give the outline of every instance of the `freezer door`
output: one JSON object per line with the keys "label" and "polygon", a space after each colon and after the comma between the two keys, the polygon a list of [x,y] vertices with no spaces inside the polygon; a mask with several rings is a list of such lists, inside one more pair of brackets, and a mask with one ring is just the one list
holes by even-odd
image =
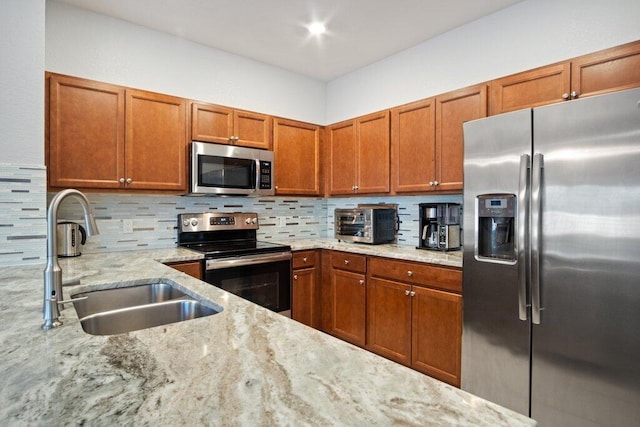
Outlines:
{"label": "freezer door", "polygon": [[[535,219],[536,206],[532,206],[532,228],[539,222],[541,233],[538,247],[539,253],[540,293],[539,308],[535,297],[533,311],[540,309],[540,325],[533,325],[532,388],[532,417],[544,426],[631,426],[640,423],[640,90],[631,90],[534,109],[534,152],[538,154],[540,185],[540,217]],[[537,294],[536,284],[532,283],[532,293]]]}
{"label": "freezer door", "polygon": [[[478,200],[483,200],[483,207],[492,200],[514,200],[508,195],[518,195],[519,189],[521,155],[530,155],[532,130],[531,110],[522,110],[464,124],[464,194],[463,313],[463,328],[461,385],[464,390],[524,414],[529,415],[530,326],[527,320],[527,308],[523,308],[525,320],[520,321],[518,267],[526,268],[524,262],[487,257],[484,250],[477,250],[476,239],[478,231]],[[522,240],[515,233],[515,250],[524,249]],[[502,195],[496,198],[477,198],[486,194]],[[516,216],[515,227],[521,225]]]}

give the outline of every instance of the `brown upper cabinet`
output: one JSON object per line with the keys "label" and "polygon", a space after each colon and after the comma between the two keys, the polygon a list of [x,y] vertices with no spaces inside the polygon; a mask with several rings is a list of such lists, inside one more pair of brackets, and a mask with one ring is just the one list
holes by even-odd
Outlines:
{"label": "brown upper cabinet", "polygon": [[302,195],[321,196],[320,161],[320,126],[284,119],[274,118],[274,127],[275,181],[277,195]]}
{"label": "brown upper cabinet", "polygon": [[436,173],[433,187],[438,191],[463,190],[463,160],[464,154],[463,131],[463,122],[479,119],[487,116],[487,87],[484,83],[474,86],[454,91],[436,97],[436,148],[435,152],[436,164]]}
{"label": "brown upper cabinet", "polygon": [[391,155],[392,189],[395,193],[409,192],[432,191],[436,175],[435,156],[435,102],[433,97],[394,108],[391,111],[391,142],[392,148]]}
{"label": "brown upper cabinet", "polygon": [[262,149],[272,149],[272,118],[268,115],[229,108],[212,104],[193,102],[191,114],[191,139],[199,141],[229,144]]}
{"label": "brown upper cabinet", "polygon": [[49,110],[48,123],[47,159],[49,186],[53,188],[116,189],[162,190],[182,192],[186,190],[186,153],[187,131],[186,100],[73,77],[49,74],[48,106]]}
{"label": "brown upper cabinet", "polygon": [[490,113],[493,115],[530,107],[534,107],[577,98],[632,88],[640,86],[640,42],[635,42],[575,58],[569,61],[551,65],[497,79],[491,82]]}
{"label": "brown upper cabinet", "polygon": [[126,176],[125,185],[131,189],[146,189],[186,191],[186,164],[187,130],[186,100],[179,98],[143,91],[126,89],[125,150],[125,166]]}
{"label": "brown upper cabinet", "polygon": [[392,158],[392,190],[396,193],[427,191],[446,191],[463,190],[463,132],[462,123],[487,116],[487,87],[483,84],[450,92],[439,96],[391,109]]}
{"label": "brown upper cabinet", "polygon": [[329,194],[334,195],[359,193],[365,194],[388,193],[390,179],[389,166],[390,162],[389,111],[381,111],[330,126],[328,132]]}

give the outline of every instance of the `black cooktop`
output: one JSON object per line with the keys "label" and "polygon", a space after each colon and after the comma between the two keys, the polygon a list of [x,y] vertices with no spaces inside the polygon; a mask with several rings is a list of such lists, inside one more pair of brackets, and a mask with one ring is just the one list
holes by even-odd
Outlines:
{"label": "black cooktop", "polygon": [[237,256],[278,252],[286,251],[290,251],[291,247],[287,245],[268,242],[247,240],[236,240],[234,241],[222,241],[199,243],[194,243],[182,244],[183,247],[205,254],[205,258],[219,258]]}

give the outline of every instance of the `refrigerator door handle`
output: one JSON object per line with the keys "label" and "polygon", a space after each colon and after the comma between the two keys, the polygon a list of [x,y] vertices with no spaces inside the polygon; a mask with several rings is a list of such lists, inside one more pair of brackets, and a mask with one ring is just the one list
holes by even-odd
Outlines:
{"label": "refrigerator door handle", "polygon": [[531,185],[531,214],[530,237],[531,265],[531,288],[532,322],[535,324],[540,324],[543,310],[541,298],[542,298],[540,275],[540,256],[542,223],[541,218],[541,201],[542,174],[544,166],[544,157],[541,153],[536,153],[533,159]]}
{"label": "refrigerator door handle", "polygon": [[530,156],[527,154],[522,154],[520,158],[519,184],[518,195],[517,255],[518,269],[518,297],[519,319],[523,321],[528,321],[527,280],[527,271],[529,263],[529,239],[527,223],[529,216],[529,206],[528,199],[530,163]]}

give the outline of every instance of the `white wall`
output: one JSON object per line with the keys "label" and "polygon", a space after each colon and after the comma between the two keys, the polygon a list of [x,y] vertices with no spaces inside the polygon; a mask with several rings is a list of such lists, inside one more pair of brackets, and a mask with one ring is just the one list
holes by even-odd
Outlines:
{"label": "white wall", "polygon": [[47,1],[46,20],[46,70],[71,75],[245,109],[320,124],[325,124],[326,84],[288,71],[231,54],[126,22],[57,2]]}
{"label": "white wall", "polygon": [[332,123],[507,75],[640,39],[640,0],[526,0],[508,8],[453,30],[436,38],[329,82],[327,89],[327,123]]}
{"label": "white wall", "polygon": [[2,0],[0,7],[0,77],[0,98],[3,104],[2,114],[0,114],[0,163],[9,163],[37,165],[44,165],[44,96],[44,86],[43,82],[45,41],[44,27],[45,15],[45,0]]}

